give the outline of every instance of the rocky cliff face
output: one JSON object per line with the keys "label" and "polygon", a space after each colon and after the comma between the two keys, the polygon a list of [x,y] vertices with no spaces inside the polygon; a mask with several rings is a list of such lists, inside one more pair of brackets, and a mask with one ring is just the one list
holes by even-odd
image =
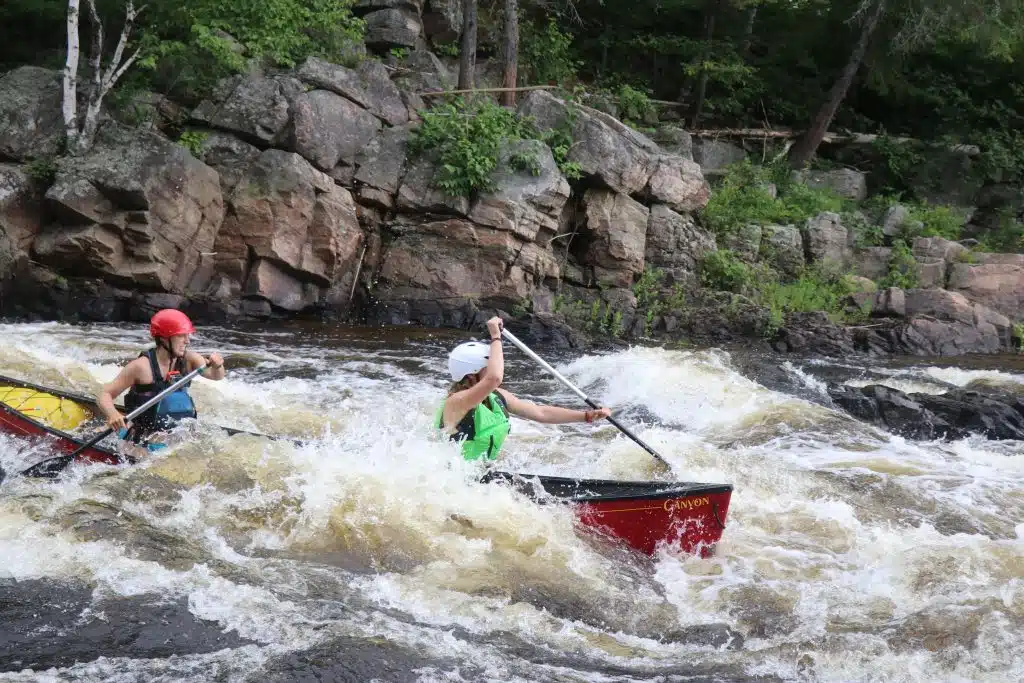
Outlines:
{"label": "rocky cliff face", "polygon": [[[39,160],[51,160],[60,132],[56,74],[27,66],[0,77],[0,90],[10,95],[0,107],[4,162],[0,167],[0,209],[8,312],[92,318],[137,317],[168,302],[207,317],[266,317],[311,312],[364,316],[379,322],[464,325],[483,306],[551,313],[558,289],[567,280],[606,299],[632,305],[631,286],[648,261],[666,264],[679,279],[693,274],[696,253],[715,244],[688,215],[705,204],[710,192],[696,163],[673,154],[603,113],[582,108],[576,122],[572,159],[581,165],[585,178],[573,189],[541,141],[512,142],[502,153],[493,191],[470,199],[445,195],[435,184],[436,168],[428,159],[409,160],[405,149],[416,120],[415,93],[400,91],[381,64],[372,60],[353,70],[312,58],[292,72],[231,77],[190,113],[190,149],[153,131],[128,130],[108,120],[94,149],[82,157],[58,158],[51,178],[41,178]],[[562,125],[566,103],[537,91],[522,101],[521,112],[535,116],[542,127]],[[527,152],[537,161],[531,172],[514,170],[507,159]],[[379,7],[369,3],[370,13],[419,11],[407,2]],[[647,244],[649,224],[657,237]]]}
{"label": "rocky cliff face", "polygon": [[[533,91],[518,106],[541,130],[570,127],[574,141],[568,156],[583,176],[570,184],[543,142],[532,140],[510,143],[502,150],[493,191],[470,198],[447,196],[435,183],[438,170],[429,159],[410,158],[406,150],[421,102],[415,89],[447,82],[443,65],[419,49],[429,80],[414,79],[370,59],[354,70],[312,58],[291,72],[231,77],[188,115],[189,148],[153,130],[129,130],[108,119],[94,149],[82,157],[55,157],[60,138],[59,81],[55,73],[27,66],[0,77],[0,308],[8,314],[84,319],[145,319],[155,308],[178,305],[201,320],[319,314],[401,324],[465,326],[494,309],[547,322],[568,305],[591,312],[591,325],[622,334],[694,335],[717,339],[763,333],[764,313],[745,302],[699,289],[698,265],[718,244],[694,217],[711,195],[686,133],[676,129],[664,147],[605,113],[579,105],[575,110],[547,92]],[[804,351],[946,354],[999,351],[1009,346],[1024,294],[1024,256],[989,254],[968,263],[959,244],[933,238],[916,240],[912,252],[921,269],[921,289],[862,293],[852,306],[870,301],[877,322],[858,330],[838,328],[817,316],[792,320],[774,340],[779,350]],[[877,280],[889,265],[888,247],[859,249],[838,215],[823,213],[800,225],[749,226],[726,245],[749,260],[767,260],[781,272],[794,274],[807,264],[832,263]],[[447,32],[459,3],[382,2],[368,0],[359,7],[396,36],[410,17],[430,17],[432,31]],[[687,299],[687,309],[643,318],[633,289],[648,268],[659,268]],[[814,177],[806,182],[837,183],[848,193],[862,193],[856,177]],[[525,153],[537,161],[530,171],[515,169],[510,158]],[[717,158],[707,143],[698,147],[710,170]]]}

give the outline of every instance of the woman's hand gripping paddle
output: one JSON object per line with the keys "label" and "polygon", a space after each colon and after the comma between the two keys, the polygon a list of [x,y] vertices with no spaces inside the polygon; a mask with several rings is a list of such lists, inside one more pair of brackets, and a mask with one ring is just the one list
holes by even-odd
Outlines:
{"label": "woman's hand gripping paddle", "polygon": [[[588,397],[577,387],[550,365],[542,359],[506,329],[502,329],[502,335],[549,373],[561,382],[587,404],[594,409],[601,409],[600,405]],[[609,416],[607,419],[624,434],[631,439],[661,463],[671,469],[671,465],[651,447],[613,417]]]}

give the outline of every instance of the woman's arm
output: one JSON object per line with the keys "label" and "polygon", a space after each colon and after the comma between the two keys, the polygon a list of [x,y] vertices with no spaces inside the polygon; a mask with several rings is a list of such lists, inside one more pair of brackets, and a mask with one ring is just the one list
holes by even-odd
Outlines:
{"label": "woman's arm", "polygon": [[543,406],[519,398],[504,389],[498,389],[499,393],[505,398],[510,413],[522,418],[546,424],[561,424],[575,422],[590,422],[610,416],[611,412],[608,408],[589,410],[579,410],[564,408],[556,406]]}
{"label": "woman's arm", "polygon": [[147,362],[146,359],[135,359],[125,366],[111,382],[102,386],[96,397],[97,403],[105,418],[107,426],[114,430],[126,427],[124,417],[117,409],[114,403],[115,399],[136,383],[141,365]]}
{"label": "woman's arm", "polygon": [[479,381],[470,388],[452,394],[445,401],[442,417],[444,428],[452,429],[465,414],[475,408],[495,390],[499,387],[503,380],[504,365],[502,348],[500,339],[502,323],[500,318],[494,316],[487,324],[491,338],[486,369]]}
{"label": "woman's arm", "polygon": [[202,377],[213,380],[219,380],[224,378],[226,374],[224,366],[224,361],[220,354],[216,352],[211,353],[208,359],[204,359],[201,355],[193,351],[186,352],[186,359],[188,366],[188,372],[204,365],[208,366],[201,374]]}

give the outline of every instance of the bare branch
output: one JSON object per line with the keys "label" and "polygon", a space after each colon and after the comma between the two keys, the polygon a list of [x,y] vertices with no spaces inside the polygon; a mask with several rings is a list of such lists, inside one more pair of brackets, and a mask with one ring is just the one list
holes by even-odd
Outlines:
{"label": "bare branch", "polygon": [[63,77],[62,110],[68,147],[72,147],[76,143],[78,135],[77,118],[77,76],[80,47],[79,42],[79,5],[78,0],[68,0],[67,23],[67,49],[66,62]]}

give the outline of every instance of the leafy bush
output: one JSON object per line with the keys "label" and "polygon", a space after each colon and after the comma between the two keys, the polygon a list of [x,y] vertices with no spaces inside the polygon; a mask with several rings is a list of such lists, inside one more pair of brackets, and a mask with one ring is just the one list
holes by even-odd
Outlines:
{"label": "leafy bush", "polygon": [[787,314],[792,313],[823,311],[836,323],[846,321],[845,298],[855,290],[850,281],[844,274],[820,268],[806,268],[795,281],[784,283],[768,280],[758,294],[757,300],[769,310],[769,334],[778,329]]}
{"label": "leafy bush", "polygon": [[918,265],[907,242],[903,240],[895,240],[889,263],[889,273],[878,283],[882,287],[894,287],[909,289],[917,287],[919,283],[919,270]]}
{"label": "leafy bush", "polygon": [[203,143],[208,139],[208,133],[201,131],[183,131],[177,140],[178,144],[185,148],[196,158],[202,158],[202,149]]}
{"label": "leafy bush", "polygon": [[[729,167],[719,187],[713,190],[711,198],[701,214],[702,222],[717,235],[727,235],[748,224],[798,224],[824,211],[842,212],[845,207],[844,201],[829,190],[815,189],[798,182],[793,182],[773,169],[756,166],[745,160]],[[767,188],[774,183],[777,188],[777,197],[773,198]]]}
{"label": "leafy bush", "polygon": [[702,286],[717,291],[724,291],[740,293],[750,288],[755,283],[755,271],[751,266],[744,262],[732,251],[728,249],[720,249],[709,253],[701,260],[699,275]]}
{"label": "leafy bush", "polygon": [[159,90],[192,99],[201,98],[218,79],[243,70],[248,59],[264,60],[272,65],[292,67],[313,54],[338,63],[361,42],[365,23],[351,13],[352,0],[268,0],[261,2],[246,0],[192,0],[186,3],[175,0],[153,0],[140,16],[139,33],[142,56],[137,64],[149,74],[136,72],[134,78],[148,80]]}
{"label": "leafy bush", "polygon": [[422,124],[413,130],[409,146],[409,152],[415,156],[428,154],[435,157],[440,167],[438,185],[447,195],[470,197],[476,193],[490,191],[494,186],[492,175],[498,163],[500,148],[503,142],[534,137],[534,131],[513,112],[498,105],[490,98],[479,98],[468,103],[461,99],[443,103],[421,112]]}
{"label": "leafy bush", "polygon": [[1010,207],[1005,207],[998,211],[995,227],[978,236],[980,243],[977,250],[988,252],[1006,252],[1021,253],[1024,248],[1024,222],[1018,220],[1015,210]]}
{"label": "leafy bush", "polygon": [[628,85],[622,85],[617,92],[617,102],[620,118],[627,123],[646,123],[657,120],[657,113],[646,92],[639,90]]}
{"label": "leafy bush", "polygon": [[524,84],[563,84],[575,78],[579,62],[573,58],[571,33],[560,31],[554,18],[550,16],[546,24],[539,25],[531,21],[520,21],[519,73]]}
{"label": "leafy bush", "polygon": [[923,225],[919,235],[925,237],[937,236],[950,240],[958,240],[963,226],[963,220],[962,216],[954,212],[948,206],[932,206],[925,204],[920,204],[912,207],[910,212],[912,220],[920,221]]}

